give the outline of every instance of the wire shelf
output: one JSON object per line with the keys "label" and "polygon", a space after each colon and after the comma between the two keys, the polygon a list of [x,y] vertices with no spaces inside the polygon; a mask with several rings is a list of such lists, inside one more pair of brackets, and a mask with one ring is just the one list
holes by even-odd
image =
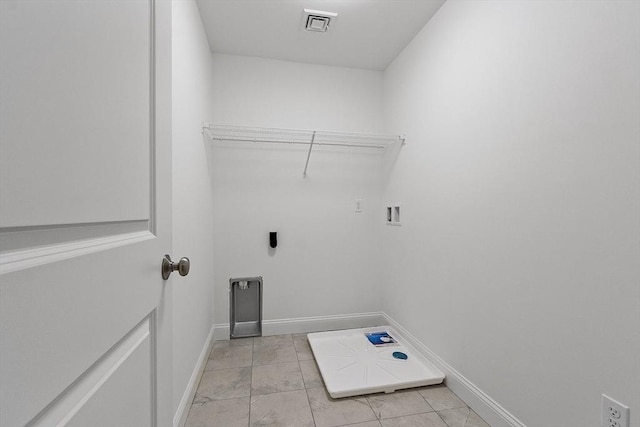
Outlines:
{"label": "wire shelf", "polygon": [[355,133],[318,130],[313,130],[278,128],[255,127],[203,124],[203,129],[211,140],[218,141],[230,141],[299,144],[309,145],[313,141],[313,145],[345,146],[349,147],[383,149],[395,143],[404,142],[404,138],[400,135]]}
{"label": "wire shelf", "polygon": [[404,136],[387,134],[372,134],[315,130],[279,128],[255,127],[202,123],[203,134],[213,141],[266,143],[287,144],[310,145],[303,175],[306,176],[310,155],[314,146],[334,146],[382,150],[396,143],[405,144]]}

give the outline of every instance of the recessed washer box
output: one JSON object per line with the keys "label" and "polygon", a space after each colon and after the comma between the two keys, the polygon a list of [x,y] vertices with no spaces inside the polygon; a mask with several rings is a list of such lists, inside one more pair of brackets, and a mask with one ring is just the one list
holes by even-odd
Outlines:
{"label": "recessed washer box", "polygon": [[230,303],[230,339],[239,338],[262,336],[262,310],[263,280],[261,276],[255,277],[231,278],[229,291]]}
{"label": "recessed washer box", "polygon": [[[332,399],[381,392],[389,393],[402,389],[439,384],[443,382],[445,375],[411,346],[391,328],[387,326],[367,328],[315,333],[309,333],[307,337],[326,387]],[[398,342],[379,346],[374,345],[367,337],[367,333],[386,332]],[[406,360],[392,356],[394,352],[403,353],[407,356]]]}

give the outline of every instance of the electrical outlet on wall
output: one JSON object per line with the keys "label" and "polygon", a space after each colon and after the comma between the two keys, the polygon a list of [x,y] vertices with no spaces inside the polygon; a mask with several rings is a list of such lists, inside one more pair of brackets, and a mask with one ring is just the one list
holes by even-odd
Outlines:
{"label": "electrical outlet on wall", "polygon": [[603,394],[602,397],[602,419],[601,423],[602,427],[629,427],[629,420],[630,416],[628,407]]}

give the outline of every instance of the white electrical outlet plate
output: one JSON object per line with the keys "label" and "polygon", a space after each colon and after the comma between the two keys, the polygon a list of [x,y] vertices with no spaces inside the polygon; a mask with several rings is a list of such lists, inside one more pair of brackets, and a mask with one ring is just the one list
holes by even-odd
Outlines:
{"label": "white electrical outlet plate", "polygon": [[628,407],[615,400],[608,396],[603,394],[602,397],[602,417],[601,423],[602,427],[629,427],[629,421],[630,415]]}
{"label": "white electrical outlet plate", "polygon": [[363,199],[357,198],[355,200],[355,212],[357,212],[359,213],[363,211],[362,208],[362,200]]}

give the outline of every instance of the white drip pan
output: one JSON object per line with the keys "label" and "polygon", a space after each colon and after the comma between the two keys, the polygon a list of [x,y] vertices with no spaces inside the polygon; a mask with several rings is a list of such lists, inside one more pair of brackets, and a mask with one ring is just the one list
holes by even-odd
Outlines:
{"label": "white drip pan", "polygon": [[[314,333],[308,334],[308,339],[328,392],[332,398],[337,398],[382,392],[390,393],[396,390],[442,383],[445,375],[408,344],[388,326],[381,327]],[[366,334],[385,331],[398,342],[392,345],[377,347],[369,341]],[[393,352],[400,352],[407,355],[406,361],[393,356]]]}

